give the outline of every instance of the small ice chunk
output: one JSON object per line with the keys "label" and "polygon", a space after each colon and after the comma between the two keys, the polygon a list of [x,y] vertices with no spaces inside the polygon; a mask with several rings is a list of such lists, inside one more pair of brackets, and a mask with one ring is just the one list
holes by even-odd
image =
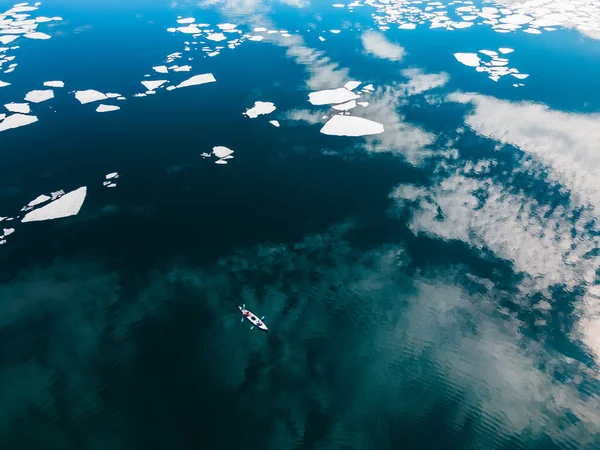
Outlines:
{"label": "small ice chunk", "polygon": [[499,54],[495,51],[489,50],[479,50],[479,52],[487,56],[493,57],[498,55]]}
{"label": "small ice chunk", "polygon": [[8,111],[18,113],[27,114],[31,111],[30,107],[28,103],[16,103],[12,102],[12,103],[5,104],[4,106]]}
{"label": "small ice chunk", "polygon": [[375,90],[372,84],[370,84],[365,86],[364,85],[363,90],[368,91],[373,91]]}
{"label": "small ice chunk", "polygon": [[213,148],[213,154],[219,158],[223,158],[232,154],[234,151],[226,147],[222,146],[216,146],[214,147]]}
{"label": "small ice chunk", "polygon": [[213,57],[218,55],[221,52],[217,51],[213,51],[215,52],[211,52],[207,54],[209,57]]}
{"label": "small ice chunk", "polygon": [[227,161],[222,159],[218,159],[220,160],[216,160],[215,163],[216,164],[221,164],[219,165],[226,164],[227,164]]}
{"label": "small ice chunk", "polygon": [[54,91],[50,89],[51,90],[33,90],[26,94],[25,99],[27,101],[35,103],[39,103],[54,98]]}
{"label": "small ice chunk", "polygon": [[523,32],[531,34],[534,34],[538,35],[543,33],[538,29],[534,28],[528,28],[524,30],[523,31]]}
{"label": "small ice chunk", "polygon": [[512,76],[518,79],[525,79],[529,77],[529,75],[527,74],[515,73],[511,73]]}
{"label": "small ice chunk", "polygon": [[341,30],[335,29],[329,31],[333,34],[339,34]]}
{"label": "small ice chunk", "polygon": [[4,119],[0,124],[0,132],[10,129],[16,128],[28,125],[34,123],[38,120],[36,116],[26,115],[17,113],[9,116]]}
{"label": "small ice chunk", "polygon": [[0,88],[3,87],[9,86],[11,83],[0,81]]}
{"label": "small ice chunk", "polygon": [[121,97],[121,94],[117,93],[105,93],[106,97],[110,99],[117,98]]}
{"label": "small ice chunk", "polygon": [[119,176],[118,172],[113,172],[108,174],[104,177],[107,179],[119,178],[117,177]]}
{"label": "small ice chunk", "polygon": [[155,72],[160,73],[168,73],[168,70],[166,66],[164,65],[160,65],[162,66],[156,66],[152,67]]}
{"label": "small ice chunk", "polygon": [[176,30],[183,33],[188,34],[196,34],[201,33],[201,30],[195,25],[187,25],[189,26],[182,27],[178,27]]}
{"label": "small ice chunk", "polygon": [[134,94],[134,98],[135,97],[137,98],[144,97],[148,94],[142,93],[138,93]]}
{"label": "small ice chunk", "polygon": [[267,28],[263,27],[257,27],[253,29],[253,32],[266,32],[267,30]]}
{"label": "small ice chunk", "polygon": [[324,90],[313,92],[309,94],[309,102],[314,105],[335,104],[342,103],[359,98],[359,96],[345,88],[338,88],[336,89]]}
{"label": "small ice chunk", "polygon": [[178,18],[177,23],[182,24],[189,24],[195,22],[195,18],[191,17],[189,18],[185,18],[179,19]]}
{"label": "small ice chunk", "polygon": [[148,81],[141,81],[141,83],[148,91],[152,91],[163,85],[163,84],[168,82],[168,80],[150,80]]}
{"label": "small ice chunk", "polygon": [[30,33],[24,34],[25,37],[31,39],[46,40],[51,38],[51,36],[45,33],[39,32],[34,32]]}
{"label": "small ice chunk", "polygon": [[465,21],[461,22],[456,22],[452,23],[452,26],[456,29],[462,29],[470,27],[473,25],[473,22]]}
{"label": "small ice chunk", "polygon": [[500,53],[504,54],[508,54],[514,52],[514,49],[510,48],[499,48]]}
{"label": "small ice chunk", "polygon": [[65,194],[64,190],[58,190],[60,191],[51,192],[51,200],[55,200],[58,198],[59,198]]}
{"label": "small ice chunk", "polygon": [[109,188],[113,188],[117,186],[115,183],[110,183],[105,187]]}
{"label": "small ice chunk", "polygon": [[269,123],[276,127],[280,127],[280,123],[276,120],[272,120],[270,121],[269,122]]}
{"label": "small ice chunk", "polygon": [[103,100],[107,99],[106,95],[98,91],[90,89],[91,90],[76,91],[75,94],[76,99],[82,104]]}
{"label": "small ice chunk", "polygon": [[126,98],[122,96],[118,97],[117,96],[117,100],[121,101],[126,100]]}
{"label": "small ice chunk", "polygon": [[471,67],[476,67],[478,66],[480,62],[480,58],[474,53],[455,53],[454,56],[457,60],[459,62],[464,65]]}
{"label": "small ice chunk", "polygon": [[256,41],[258,42],[263,40],[264,38],[264,37],[260,35],[256,35],[249,38],[250,41]]}
{"label": "small ice chunk", "polygon": [[96,108],[96,112],[102,113],[116,111],[120,109],[120,107],[119,106],[111,105],[107,105],[101,104]]}
{"label": "small ice chunk", "polygon": [[337,105],[334,105],[333,108],[340,111],[347,111],[357,106],[356,100],[351,100],[351,101]]}
{"label": "small ice chunk", "polygon": [[6,237],[14,233],[15,231],[15,229],[13,228],[4,228],[3,231],[4,234],[3,237]]}
{"label": "small ice chunk", "polygon": [[356,81],[348,81],[344,86],[344,88],[351,91],[358,87],[361,83],[362,82]]}
{"label": "small ice chunk", "polygon": [[222,41],[227,39],[225,35],[222,33],[215,33],[207,36],[207,39],[213,41],[217,42]]}
{"label": "small ice chunk", "polygon": [[340,115],[335,115],[321,128],[320,132],[327,135],[344,136],[351,136],[353,137],[379,134],[384,132],[383,124],[360,117]]}
{"label": "small ice chunk", "polygon": [[256,101],[253,107],[247,110],[244,114],[250,118],[256,118],[260,115],[264,115],[272,113],[276,108],[273,102],[268,102]]}
{"label": "small ice chunk", "polygon": [[416,28],[416,24],[412,23],[407,23],[399,26],[398,29],[410,30],[414,30]]}
{"label": "small ice chunk", "polygon": [[87,187],[83,186],[76,190],[70,192],[42,207],[34,210],[28,213],[23,217],[22,222],[28,222],[49,220],[71,216],[78,214],[87,194]]}
{"label": "small ice chunk", "polygon": [[321,36],[319,36],[319,39],[321,42],[326,41],[324,40],[326,39]]}
{"label": "small ice chunk", "polygon": [[64,86],[64,82],[62,81],[48,81],[43,83],[43,85],[47,87],[59,88],[63,88]]}
{"label": "small ice chunk", "polygon": [[177,66],[173,67],[173,71],[176,72],[182,72],[186,71],[186,72],[191,70],[192,66],[188,65],[183,65],[185,66]]}
{"label": "small ice chunk", "polygon": [[177,87],[175,86],[169,86],[165,89],[168,91],[171,91],[177,89]]}
{"label": "small ice chunk", "polygon": [[216,80],[212,74],[213,73],[208,73],[204,74],[196,75],[184,81],[175,87],[179,88],[188,87],[190,86],[199,85],[207,83],[216,82]]}
{"label": "small ice chunk", "polygon": [[36,206],[47,201],[51,199],[51,197],[46,195],[42,194],[33,200],[29,202],[27,206],[32,207]]}

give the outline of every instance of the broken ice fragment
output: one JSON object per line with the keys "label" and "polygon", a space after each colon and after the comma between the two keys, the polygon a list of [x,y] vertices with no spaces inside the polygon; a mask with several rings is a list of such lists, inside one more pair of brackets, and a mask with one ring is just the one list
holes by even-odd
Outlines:
{"label": "broken ice fragment", "polygon": [[260,115],[264,115],[272,113],[276,108],[273,102],[267,102],[257,101],[252,108],[248,109],[244,114],[250,118],[255,118]]}
{"label": "broken ice fragment", "polygon": [[353,137],[379,134],[384,132],[384,128],[382,124],[366,119],[353,116],[335,115],[321,128],[320,132],[327,135],[344,136],[349,136]]}
{"label": "broken ice fragment", "polygon": [[96,112],[102,113],[115,111],[120,109],[120,107],[119,106],[111,105],[107,105],[101,104],[96,108]]}
{"label": "broken ice fragment", "polygon": [[342,103],[359,98],[359,96],[345,88],[336,88],[338,89],[320,90],[322,91],[311,92],[309,95],[309,102],[314,105],[335,104]]}
{"label": "broken ice fragment", "polygon": [[43,83],[43,85],[47,87],[60,88],[64,87],[64,82],[62,81],[48,81]]}
{"label": "broken ice fragment", "polygon": [[459,62],[464,65],[471,67],[476,67],[479,65],[480,59],[475,53],[455,53],[454,56],[457,60]]}
{"label": "broken ice fragment", "polygon": [[12,103],[5,104],[4,106],[8,111],[18,113],[27,114],[31,112],[30,107],[28,103],[16,103],[12,102]]}
{"label": "broken ice fragment", "polygon": [[39,103],[50,99],[54,97],[54,90],[33,90],[26,94],[25,99],[27,101],[35,103]]}
{"label": "broken ice fragment", "polygon": [[28,125],[38,121],[37,117],[33,116],[16,113],[9,116],[4,119],[0,124],[0,132],[10,129],[16,128]]}
{"label": "broken ice fragment", "polygon": [[189,87],[190,86],[199,85],[207,83],[216,82],[216,80],[212,74],[213,73],[207,73],[205,74],[196,75],[184,81],[177,86],[177,88]]}
{"label": "broken ice fragment", "polygon": [[86,196],[87,190],[85,186],[70,192],[42,207],[34,210],[28,213],[23,217],[22,222],[28,222],[49,220],[66,217],[78,214]]}
{"label": "broken ice fragment", "polygon": [[105,100],[108,98],[104,94],[98,91],[89,89],[91,90],[76,91],[75,94],[76,99],[82,104],[103,100]]}
{"label": "broken ice fragment", "polygon": [[361,83],[362,82],[356,81],[348,81],[344,86],[344,88],[349,90],[351,91],[358,87]]}
{"label": "broken ice fragment", "polygon": [[168,80],[151,80],[149,81],[144,81],[140,82],[145,86],[148,91],[152,91],[159,87],[168,82]]}
{"label": "broken ice fragment", "polygon": [[272,120],[270,121],[269,122],[269,123],[276,127],[280,127],[280,123],[276,120]]}

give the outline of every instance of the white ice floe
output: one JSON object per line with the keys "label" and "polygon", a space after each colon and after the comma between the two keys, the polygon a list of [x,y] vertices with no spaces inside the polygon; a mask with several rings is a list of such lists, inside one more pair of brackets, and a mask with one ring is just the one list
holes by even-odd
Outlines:
{"label": "white ice floe", "polygon": [[107,98],[112,99],[121,97],[121,94],[117,93],[107,93],[105,94]]}
{"label": "white ice floe", "polygon": [[42,207],[34,210],[28,213],[23,217],[22,222],[28,222],[49,220],[71,216],[78,214],[87,194],[87,187],[83,186],[76,190],[70,192]]}
{"label": "white ice floe", "polygon": [[338,29],[333,29],[329,31],[333,34],[338,34],[342,31]]}
{"label": "white ice floe", "polygon": [[0,88],[3,87],[9,86],[11,83],[0,81]]}
{"label": "white ice floe", "polygon": [[526,28],[528,29],[524,29],[523,32],[531,34],[535,34],[538,35],[543,33],[538,29],[536,28]]}
{"label": "white ice floe", "polygon": [[384,132],[384,126],[380,123],[363,118],[353,116],[335,115],[321,128],[320,132],[327,135],[344,136],[349,136],[353,137],[380,134]]}
{"label": "white ice floe", "polygon": [[498,56],[498,54],[496,51],[488,50],[479,50],[479,53],[481,53],[487,56],[492,57]]}
{"label": "white ice floe", "polygon": [[4,228],[3,231],[3,236],[1,237],[6,237],[14,233],[15,231],[15,229],[13,228]]}
{"label": "white ice floe", "polygon": [[178,27],[176,30],[185,34],[197,34],[201,33],[201,30],[195,25],[187,25],[189,26],[182,27]]}
{"label": "white ice floe", "polygon": [[44,86],[48,87],[59,88],[63,88],[64,86],[64,82],[62,81],[58,81],[58,80],[56,81],[47,81],[43,83]]}
{"label": "white ice floe", "polygon": [[116,111],[120,109],[120,107],[119,106],[111,105],[107,105],[101,104],[96,108],[96,112],[102,113]]}
{"label": "white ice floe", "polygon": [[91,90],[76,91],[75,94],[76,99],[82,104],[103,100],[107,99],[106,95],[98,91],[89,89]]}
{"label": "white ice floe", "polygon": [[345,88],[336,88],[338,89],[320,90],[322,91],[311,92],[309,95],[309,102],[314,105],[336,104],[343,103],[359,98],[359,96]]}
{"label": "white ice floe", "polygon": [[31,39],[46,40],[51,38],[51,36],[45,33],[39,32],[32,32],[34,33],[30,33],[24,34],[25,37]]}
{"label": "white ice floe", "polygon": [[184,65],[182,66],[175,66],[172,68],[174,72],[186,72],[191,70],[192,68],[192,66],[188,65]]}
{"label": "white ice floe", "polygon": [[54,91],[50,89],[51,90],[33,90],[26,94],[25,99],[27,101],[35,103],[39,103],[54,98]]}
{"label": "white ice floe", "polygon": [[177,23],[182,24],[189,24],[195,22],[195,18],[191,17],[189,18],[185,18],[179,19],[178,18]]}
{"label": "white ice floe", "polygon": [[117,186],[116,183],[109,183],[105,186],[108,188],[113,188]]}
{"label": "white ice floe", "polygon": [[28,125],[38,121],[37,116],[26,115],[17,113],[9,116],[4,119],[0,124],[0,132],[10,129],[16,128]]}
{"label": "white ice floe", "polygon": [[356,81],[348,81],[344,86],[344,88],[351,91],[358,87],[361,83],[362,82]]}
{"label": "white ice floe", "polygon": [[365,91],[373,91],[375,90],[372,84],[370,84],[363,87],[364,92]]}
{"label": "white ice floe", "polygon": [[10,43],[17,39],[20,36],[8,35],[2,35],[4,36],[0,36],[0,43],[5,45]]}
{"label": "white ice floe", "polygon": [[416,28],[416,24],[412,23],[407,23],[399,26],[398,29],[409,30],[413,30]]}
{"label": "white ice floe", "polygon": [[227,161],[222,159],[218,159],[220,160],[216,160],[215,163],[216,164],[227,164]]}
{"label": "white ice floe", "polygon": [[248,39],[251,41],[261,41],[265,38],[264,37],[260,35],[256,35],[251,37]]}
{"label": "white ice floe", "polygon": [[269,122],[269,123],[276,127],[280,127],[280,123],[276,120],[272,120],[270,121]]}
{"label": "white ice floe", "polygon": [[206,39],[217,42],[222,41],[227,39],[225,35],[222,33],[215,33],[208,35]]}
{"label": "white ice floe", "polygon": [[153,67],[153,70],[158,73],[168,73],[168,70],[166,66],[164,65],[160,66],[157,66]]}
{"label": "white ice floe", "polygon": [[177,89],[177,87],[175,86],[171,86],[173,85],[169,86],[166,89],[167,91],[171,91]]}
{"label": "white ice floe", "polygon": [[213,73],[208,73],[204,74],[196,75],[184,81],[175,87],[179,88],[188,87],[190,86],[199,85],[207,83],[216,82],[216,80],[212,74]]}
{"label": "white ice floe", "polygon": [[479,66],[480,60],[479,56],[476,55],[478,54],[472,53],[455,53],[454,56],[461,64],[471,67],[475,67]]}
{"label": "white ice floe", "polygon": [[230,31],[236,29],[237,25],[229,23],[225,23],[223,24],[218,24],[217,27],[222,30],[225,31]]}
{"label": "white ice floe", "polygon": [[118,172],[113,172],[108,174],[104,177],[108,180],[109,179],[118,178],[119,176]]}
{"label": "white ice floe", "polygon": [[163,85],[163,84],[168,82],[168,80],[150,80],[146,81],[141,81],[141,83],[148,91],[152,91],[158,88]]}
{"label": "white ice floe", "polygon": [[51,197],[43,194],[41,195],[40,195],[33,200],[29,202],[27,206],[29,207],[33,207],[45,202],[51,199]]}
{"label": "white ice floe", "polygon": [[525,79],[530,76],[527,74],[516,73],[512,73],[511,75],[516,78],[519,79]]}
{"label": "white ice floe", "polygon": [[263,27],[257,27],[253,29],[253,32],[266,32],[267,30],[267,28]]}
{"label": "white ice floe", "polygon": [[228,156],[234,153],[234,151],[226,147],[222,146],[217,146],[213,147],[213,154],[219,158],[223,158]]}
{"label": "white ice floe", "polygon": [[12,103],[5,104],[4,106],[8,111],[16,113],[28,114],[31,110],[29,104],[27,103],[16,103],[12,102]]}
{"label": "white ice floe", "polygon": [[250,118],[256,118],[260,115],[264,115],[272,113],[276,108],[273,102],[268,102],[256,101],[253,107],[247,110],[244,114]]}
{"label": "white ice floe", "polygon": [[351,100],[351,101],[337,105],[334,105],[333,108],[340,111],[347,111],[357,106],[356,100]]}

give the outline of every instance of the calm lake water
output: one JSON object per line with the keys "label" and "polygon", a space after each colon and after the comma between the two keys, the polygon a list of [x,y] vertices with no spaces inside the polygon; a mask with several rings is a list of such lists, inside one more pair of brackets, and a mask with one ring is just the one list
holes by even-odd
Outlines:
{"label": "calm lake water", "polygon": [[[152,450],[215,449],[600,449],[600,186],[600,5],[594,0],[559,1],[437,2],[390,0],[323,0],[57,1],[0,6],[0,190],[0,449]],[[250,328],[237,309],[242,304],[265,320],[269,333]]]}

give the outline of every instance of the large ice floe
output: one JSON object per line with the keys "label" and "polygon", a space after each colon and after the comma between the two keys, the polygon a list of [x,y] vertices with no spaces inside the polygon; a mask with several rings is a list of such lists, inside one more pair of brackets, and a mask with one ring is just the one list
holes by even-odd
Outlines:
{"label": "large ice floe", "polygon": [[87,194],[87,187],[84,186],[65,194],[59,198],[44,206],[29,212],[23,217],[22,222],[29,222],[50,220],[72,216],[78,214]]}
{"label": "large ice floe", "polygon": [[380,134],[384,132],[384,126],[380,123],[363,118],[353,116],[335,115],[321,128],[320,132],[327,135],[342,136],[349,136],[354,137]]}
{"label": "large ice floe", "polygon": [[90,90],[76,91],[75,96],[78,101],[83,104],[94,102],[107,99],[106,95],[100,92],[95,90],[89,89]]}
{"label": "large ice floe", "polygon": [[10,129],[16,128],[28,125],[38,121],[37,116],[26,115],[17,113],[9,116],[4,119],[0,124],[0,132]]}
{"label": "large ice floe", "polygon": [[12,102],[12,103],[5,104],[4,106],[8,111],[16,113],[29,114],[31,111],[30,107],[28,103],[16,103]]}
{"label": "large ice floe", "polygon": [[25,99],[27,101],[35,103],[39,103],[54,98],[54,91],[50,89],[48,90],[33,90],[26,94]]}
{"label": "large ice floe", "polygon": [[272,113],[276,108],[273,102],[267,102],[257,101],[252,108],[248,109],[244,114],[250,118],[256,118],[260,115],[266,115]]}
{"label": "large ice floe", "polygon": [[339,88],[335,89],[331,89],[318,91],[309,93],[309,102],[314,105],[336,104],[343,103],[359,98],[359,96],[349,90],[345,88]]}
{"label": "large ice floe", "polygon": [[216,82],[216,80],[212,73],[208,73],[204,74],[196,75],[182,82],[175,87],[180,88],[192,86],[199,85],[207,83]]}

